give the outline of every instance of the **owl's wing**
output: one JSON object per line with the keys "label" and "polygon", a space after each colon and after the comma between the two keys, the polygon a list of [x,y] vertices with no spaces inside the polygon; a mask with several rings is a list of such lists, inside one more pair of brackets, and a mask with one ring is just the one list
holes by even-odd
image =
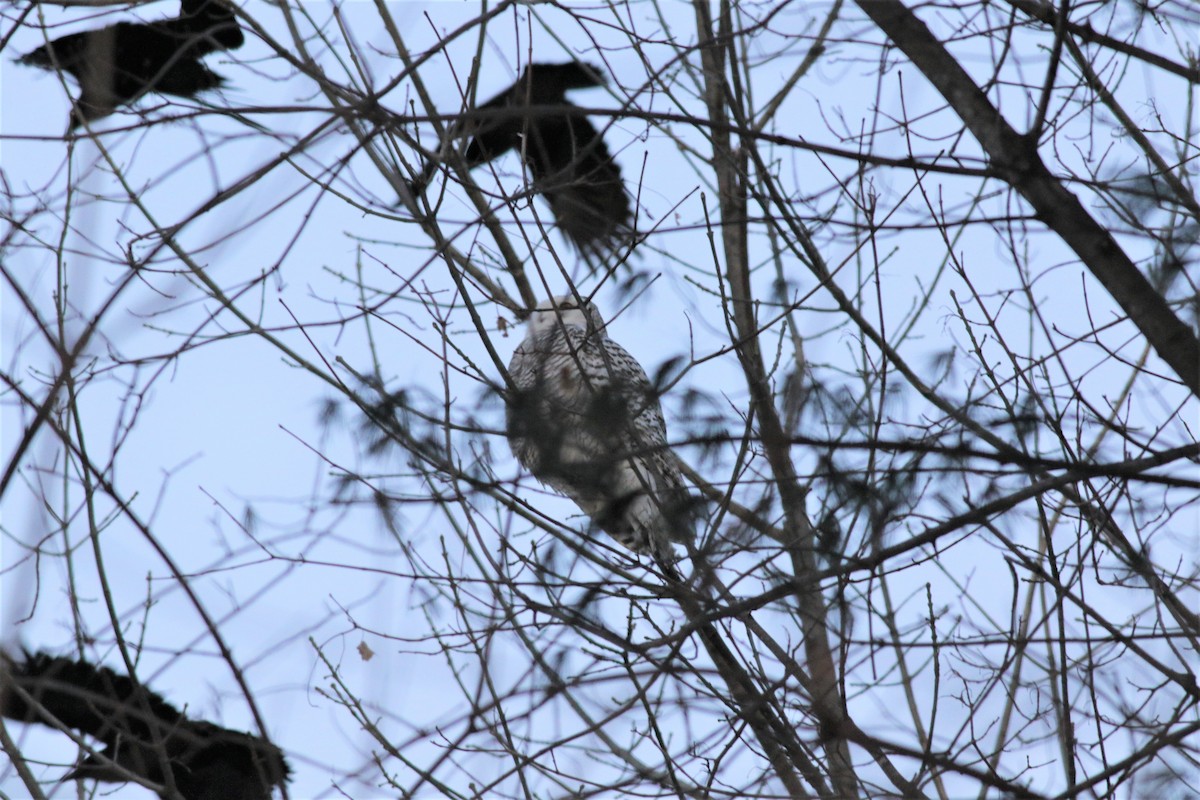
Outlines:
{"label": "owl's wing", "polygon": [[606,338],[585,350],[584,366],[591,380],[620,397],[628,416],[625,426],[632,437],[645,448],[656,449],[667,445],[666,428],[657,392],[639,361],[618,343]]}

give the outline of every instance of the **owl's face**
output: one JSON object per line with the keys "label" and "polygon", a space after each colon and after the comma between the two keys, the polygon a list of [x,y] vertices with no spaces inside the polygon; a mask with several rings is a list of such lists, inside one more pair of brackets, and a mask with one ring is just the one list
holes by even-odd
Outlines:
{"label": "owl's face", "polygon": [[603,336],[603,321],[594,304],[587,300],[582,307],[574,296],[567,295],[557,297],[540,303],[533,312],[526,323],[529,337],[534,338],[553,331],[562,326],[577,327],[586,332],[595,332]]}

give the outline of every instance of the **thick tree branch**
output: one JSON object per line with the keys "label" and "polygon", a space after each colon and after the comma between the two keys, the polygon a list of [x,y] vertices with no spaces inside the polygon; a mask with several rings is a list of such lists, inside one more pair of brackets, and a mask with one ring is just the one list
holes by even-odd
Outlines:
{"label": "thick tree branch", "polygon": [[1033,207],[1038,218],[1067,243],[1141,331],[1160,356],[1194,395],[1200,396],[1200,343],[1191,329],[1179,319],[1111,235],[1087,211],[1079,200],[1052,174],[1038,155],[1036,143],[1016,132],[967,73],[926,26],[900,0],[857,0],[859,6],[942,94],[982,146],[1000,175]]}
{"label": "thick tree branch", "polygon": [[[793,565],[796,594],[804,624],[803,638],[811,676],[813,714],[817,717],[829,756],[827,765],[836,797],[856,797],[858,785],[847,742],[840,732],[847,719],[827,627],[829,613],[815,576],[813,530],[805,512],[805,493],[789,454],[786,435],[775,408],[759,342],[748,250],[748,199],[749,147],[736,147],[727,131],[712,130],[712,166],[717,178],[721,218],[721,240],[729,289],[728,312],[737,331],[733,332],[738,360],[747,383],[764,448],[785,515],[786,548]],[[705,98],[711,121],[730,118],[743,127],[749,127],[739,91],[725,79],[725,46],[734,40],[728,33],[728,3],[721,5],[722,37],[702,41],[700,52],[704,73]],[[701,37],[714,29],[705,3],[695,3]]]}
{"label": "thick tree branch", "polygon": [[1155,53],[1094,30],[1090,24],[1061,20],[1057,12],[1051,4],[1037,0],[1007,0],[1011,5],[1019,9],[1025,14],[1056,29],[1062,21],[1068,33],[1082,41],[1095,44],[1127,55],[1179,76],[1194,84],[1200,83],[1200,69],[1192,65],[1182,65]]}

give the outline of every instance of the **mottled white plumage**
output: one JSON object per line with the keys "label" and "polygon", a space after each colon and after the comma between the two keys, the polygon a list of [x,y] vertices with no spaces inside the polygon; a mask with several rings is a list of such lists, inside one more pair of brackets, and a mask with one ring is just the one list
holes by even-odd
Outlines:
{"label": "mottled white plumage", "polygon": [[526,337],[510,359],[509,372],[515,386],[507,405],[507,433],[512,450],[522,465],[545,484],[572,499],[596,526],[633,551],[669,558],[671,541],[689,541],[693,535],[690,504],[683,480],[667,446],[665,423],[656,392],[640,364],[605,332],[604,323],[594,305],[564,295],[538,305],[528,320]]}

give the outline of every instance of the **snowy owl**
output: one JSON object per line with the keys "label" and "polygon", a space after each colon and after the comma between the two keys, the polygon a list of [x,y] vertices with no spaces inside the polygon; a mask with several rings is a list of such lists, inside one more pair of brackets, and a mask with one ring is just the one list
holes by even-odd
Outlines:
{"label": "snowy owl", "polygon": [[634,551],[670,561],[671,543],[692,540],[692,507],[681,475],[668,449],[665,426],[658,397],[642,366],[625,349],[607,336],[602,318],[592,303],[563,295],[538,305],[528,320],[526,337],[515,351],[508,369],[515,388],[507,407],[507,433],[511,448],[521,464],[543,483],[573,500],[595,525]]}

